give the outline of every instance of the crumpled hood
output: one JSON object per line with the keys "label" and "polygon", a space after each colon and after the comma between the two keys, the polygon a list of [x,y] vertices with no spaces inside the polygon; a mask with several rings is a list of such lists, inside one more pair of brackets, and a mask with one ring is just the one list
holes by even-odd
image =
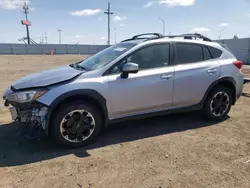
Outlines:
{"label": "crumpled hood", "polygon": [[57,68],[48,70],[33,74],[30,75],[22,78],[18,80],[14,83],[11,85],[16,89],[22,89],[36,87],[43,87],[61,82],[69,80],[84,72],[85,71],[80,71],[73,68],[67,65],[66,66],[62,66]]}

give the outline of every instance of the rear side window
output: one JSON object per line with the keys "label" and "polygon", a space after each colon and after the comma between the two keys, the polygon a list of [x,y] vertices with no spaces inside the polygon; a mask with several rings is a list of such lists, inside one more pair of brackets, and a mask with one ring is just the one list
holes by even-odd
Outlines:
{"label": "rear side window", "polygon": [[203,46],[203,50],[204,60],[207,60],[212,59],[212,56],[209,50],[206,46]]}
{"label": "rear side window", "polygon": [[210,47],[209,48],[209,49],[211,52],[214,59],[217,58],[218,58],[222,55],[222,51],[216,48]]}
{"label": "rear side window", "polygon": [[176,43],[176,49],[177,55],[176,59],[177,61],[177,65],[197,62],[203,61],[203,52],[202,47],[203,46],[194,44],[180,43]]}

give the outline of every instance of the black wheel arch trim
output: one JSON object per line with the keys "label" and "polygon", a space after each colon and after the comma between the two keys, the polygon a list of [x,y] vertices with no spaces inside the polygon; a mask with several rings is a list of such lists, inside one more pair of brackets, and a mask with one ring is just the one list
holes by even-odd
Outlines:
{"label": "black wheel arch trim", "polygon": [[[51,123],[52,115],[55,109],[65,100],[70,97],[78,96],[83,95],[81,96],[86,96],[93,99],[100,104],[102,112],[104,116],[104,124],[105,128],[107,126],[108,118],[108,112],[106,103],[106,99],[98,92],[96,90],[88,89],[77,89],[79,90],[75,90],[67,92],[61,95],[54,100],[49,106],[47,117],[47,129],[46,131],[48,135],[49,133],[49,128]],[[84,102],[84,97],[83,100]],[[87,100],[86,102],[88,102]]]}
{"label": "black wheel arch trim", "polygon": [[[201,102],[202,103],[202,107],[204,103],[207,98],[208,95],[213,88],[219,84],[226,81],[232,83],[234,87],[236,92],[236,81],[231,77],[224,77],[220,78],[212,83],[207,90]],[[233,99],[233,104],[235,103],[236,99],[236,93],[235,95],[235,99]]]}

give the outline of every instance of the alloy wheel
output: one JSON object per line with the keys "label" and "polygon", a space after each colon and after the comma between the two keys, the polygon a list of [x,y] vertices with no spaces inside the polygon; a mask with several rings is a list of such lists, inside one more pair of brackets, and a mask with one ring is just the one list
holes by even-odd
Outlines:
{"label": "alloy wheel", "polygon": [[62,136],[67,140],[75,143],[82,142],[86,140],[91,136],[95,129],[95,120],[91,113],[87,111],[83,110],[75,110],[65,115],[61,122],[60,127],[60,131]]}
{"label": "alloy wheel", "polygon": [[226,111],[227,111],[229,107],[230,99],[227,93],[223,91],[216,93],[213,97],[210,103],[210,110],[213,115],[218,117],[224,115]]}

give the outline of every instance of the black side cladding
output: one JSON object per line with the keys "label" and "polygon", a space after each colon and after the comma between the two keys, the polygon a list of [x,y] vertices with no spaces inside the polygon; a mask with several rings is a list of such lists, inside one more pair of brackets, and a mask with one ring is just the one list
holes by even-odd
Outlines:
{"label": "black side cladding", "polygon": [[51,105],[50,105],[47,117],[48,121],[47,122],[47,129],[49,129],[50,124],[53,114],[57,107],[68,99],[77,97],[78,96],[82,96],[82,100],[87,100],[87,102],[88,102],[87,98],[92,99],[98,103],[101,111],[102,111],[104,117],[104,121],[105,127],[108,121],[108,112],[106,103],[106,99],[98,92],[94,90],[88,89],[78,89],[80,90],[76,90],[68,92],[67,92],[55,99]]}

